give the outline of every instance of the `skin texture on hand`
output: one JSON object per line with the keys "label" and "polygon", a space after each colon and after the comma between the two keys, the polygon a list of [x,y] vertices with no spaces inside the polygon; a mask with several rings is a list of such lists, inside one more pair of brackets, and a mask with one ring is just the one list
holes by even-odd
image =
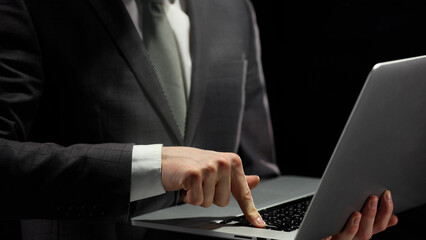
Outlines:
{"label": "skin texture on hand", "polygon": [[361,212],[354,212],[346,224],[342,232],[336,235],[325,238],[322,240],[363,240],[370,239],[375,234],[381,232],[385,230],[389,227],[397,225],[398,219],[393,213],[393,203],[390,191],[386,190],[382,195],[380,199],[380,207],[378,208],[379,197],[375,196],[370,196],[366,202]]}
{"label": "skin texture on hand", "polygon": [[184,200],[187,203],[204,207],[208,207],[214,204],[223,207],[229,204],[231,192],[237,201],[247,220],[253,225],[257,227],[265,227],[265,224],[255,207],[250,190],[257,186],[260,180],[258,176],[249,176],[245,175],[240,157],[234,153],[225,153],[210,151],[187,147],[163,147],[162,154],[162,179],[163,185],[166,191],[172,191],[183,190]]}

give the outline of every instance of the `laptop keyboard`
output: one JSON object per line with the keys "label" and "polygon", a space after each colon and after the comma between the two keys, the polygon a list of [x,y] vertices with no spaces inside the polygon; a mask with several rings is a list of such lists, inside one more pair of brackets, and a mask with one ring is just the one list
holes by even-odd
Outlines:
{"label": "laptop keyboard", "polygon": [[[263,219],[267,225],[266,228],[276,230],[289,232],[295,230],[299,228],[313,197],[312,195],[307,197],[288,202],[272,207],[264,209],[259,212]],[[237,217],[233,218],[222,221],[221,223],[226,224],[232,224],[242,226],[253,226],[245,219],[244,215]]]}

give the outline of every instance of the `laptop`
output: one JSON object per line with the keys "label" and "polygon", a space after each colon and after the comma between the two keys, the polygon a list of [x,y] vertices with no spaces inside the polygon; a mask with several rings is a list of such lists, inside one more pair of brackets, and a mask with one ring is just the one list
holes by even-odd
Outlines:
{"label": "laptop", "polygon": [[320,239],[340,232],[351,214],[362,209],[363,204],[371,194],[380,195],[387,189],[391,189],[396,213],[426,204],[426,56],[412,58],[376,64],[371,71],[366,81],[321,179],[298,176],[282,176],[262,182],[252,193],[257,208],[262,215],[268,226],[262,229],[250,226],[244,219],[237,203],[233,198],[228,206],[223,208],[215,206],[204,208],[187,204],[172,207],[132,218],[132,224],[136,226],[189,233],[231,239],[294,239],[299,240]]}

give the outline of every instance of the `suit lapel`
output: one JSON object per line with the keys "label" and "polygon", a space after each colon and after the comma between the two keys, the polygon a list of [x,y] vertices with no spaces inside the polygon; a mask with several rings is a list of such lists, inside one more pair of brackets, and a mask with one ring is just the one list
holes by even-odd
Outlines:
{"label": "suit lapel", "polygon": [[208,5],[210,0],[186,0],[186,4],[187,14],[189,15],[191,26],[191,34],[190,39],[192,63],[192,73],[190,99],[188,109],[187,124],[184,144],[189,146],[193,144],[203,109],[207,83],[206,74],[208,70],[208,65],[209,39],[206,35],[204,30],[207,28],[206,24],[206,20],[209,19],[208,14]]}
{"label": "suit lapel", "polygon": [[134,26],[121,0],[88,0],[96,12],[107,28],[129,66],[133,72],[139,84],[149,100],[150,100],[163,122],[168,126],[169,134],[176,140],[178,144],[183,144],[183,140],[180,134],[176,123],[172,115],[172,113],[155,72],[143,43]]}

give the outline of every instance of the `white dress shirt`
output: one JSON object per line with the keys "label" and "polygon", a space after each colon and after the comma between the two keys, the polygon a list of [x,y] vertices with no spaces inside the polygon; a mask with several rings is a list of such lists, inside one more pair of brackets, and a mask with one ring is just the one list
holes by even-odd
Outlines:
{"label": "white dress shirt", "polygon": [[[131,184],[130,201],[134,201],[166,193],[162,184],[161,171],[161,158],[162,144],[154,144],[152,145],[134,145],[132,155],[132,167]],[[179,50],[187,95],[189,99],[191,81],[192,63],[190,55],[189,40],[190,23],[189,18],[183,10],[181,5],[180,0],[176,0],[173,4],[168,1],[164,1],[163,5],[165,12],[175,36]],[[141,38],[143,38],[142,29],[139,12],[135,0],[123,0],[127,10]]]}

